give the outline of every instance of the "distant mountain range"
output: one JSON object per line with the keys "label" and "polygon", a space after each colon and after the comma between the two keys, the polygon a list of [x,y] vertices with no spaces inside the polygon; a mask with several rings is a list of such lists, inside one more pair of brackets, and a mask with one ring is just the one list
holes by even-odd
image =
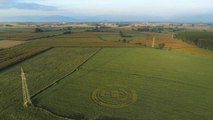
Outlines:
{"label": "distant mountain range", "polygon": [[181,22],[186,23],[184,22],[191,23],[213,23],[213,14],[208,14],[204,15],[200,15],[182,16],[170,18],[154,17],[145,17],[141,16],[135,17],[129,17],[125,16],[121,17],[115,16],[117,17],[105,16],[88,17],[80,16],[72,16],[74,17],[56,15],[54,16],[20,16],[10,17],[0,18],[0,22]]}

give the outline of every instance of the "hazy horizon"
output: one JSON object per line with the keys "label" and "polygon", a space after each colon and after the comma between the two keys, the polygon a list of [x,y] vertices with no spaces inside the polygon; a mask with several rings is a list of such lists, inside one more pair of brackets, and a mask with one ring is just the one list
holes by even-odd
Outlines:
{"label": "hazy horizon", "polygon": [[[49,18],[52,19],[58,19],[54,21],[79,21],[77,20],[84,21],[116,21],[149,21],[182,22],[191,22],[189,21],[196,22],[213,22],[212,18],[213,12],[213,0],[186,0],[188,1],[182,0],[151,0],[147,1],[143,0],[133,0],[129,1],[125,0],[106,0],[108,1],[100,0],[62,0],[58,1],[48,0],[35,0],[37,1],[29,0],[0,0],[0,21],[39,21],[39,16],[41,21],[49,21],[46,17],[55,16],[61,17],[59,18]],[[35,17],[38,17],[38,20],[34,20]]]}

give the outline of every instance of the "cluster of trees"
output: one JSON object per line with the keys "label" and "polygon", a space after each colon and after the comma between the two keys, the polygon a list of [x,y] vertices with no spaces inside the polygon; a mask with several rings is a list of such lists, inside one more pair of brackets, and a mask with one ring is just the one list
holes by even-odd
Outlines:
{"label": "cluster of trees", "polygon": [[111,30],[107,29],[109,27],[107,27],[96,25],[96,27],[91,29],[86,30],[86,32],[109,32]]}
{"label": "cluster of trees", "polygon": [[176,33],[175,37],[184,41],[185,42],[196,45],[196,46],[207,49],[212,50],[213,50],[213,32],[181,32],[177,34]]}
{"label": "cluster of trees", "polygon": [[163,49],[165,47],[165,43],[160,43],[158,47],[159,49]]}
{"label": "cluster of trees", "polygon": [[138,28],[137,31],[144,32],[155,32],[159,33],[163,31],[165,29],[162,27],[145,27],[143,28]]}
{"label": "cluster of trees", "polygon": [[118,25],[118,27],[123,27],[131,25],[128,23],[121,23],[116,25]]}
{"label": "cluster of trees", "polygon": [[121,38],[122,39],[118,41],[121,42],[125,43],[129,42],[127,39],[134,36],[131,35],[125,34],[121,31],[119,31],[119,34]]}
{"label": "cluster of trees", "polygon": [[38,27],[36,28],[35,28],[34,32],[37,33],[43,32],[56,31],[67,30],[71,31],[72,29],[72,27],[67,27],[59,29],[47,29],[45,30]]}
{"label": "cluster of trees", "polygon": [[62,34],[71,34],[73,32],[69,31],[67,31]]}
{"label": "cluster of trees", "polygon": [[146,26],[148,27],[138,28],[137,31],[144,32],[154,32],[158,33],[167,32],[176,32],[184,30],[181,28],[175,27],[177,28],[165,28],[161,26],[155,27],[154,27]]}
{"label": "cluster of trees", "polygon": [[36,33],[43,32],[45,31],[40,28],[35,28],[35,31]]}
{"label": "cluster of trees", "polygon": [[133,37],[133,36],[125,34],[121,31],[118,33],[120,33],[120,37]]}
{"label": "cluster of trees", "polygon": [[9,27],[13,27],[13,25],[7,24],[4,26]]}
{"label": "cluster of trees", "polygon": [[128,39],[122,39],[118,41],[121,42],[125,43],[130,42],[126,40]]}

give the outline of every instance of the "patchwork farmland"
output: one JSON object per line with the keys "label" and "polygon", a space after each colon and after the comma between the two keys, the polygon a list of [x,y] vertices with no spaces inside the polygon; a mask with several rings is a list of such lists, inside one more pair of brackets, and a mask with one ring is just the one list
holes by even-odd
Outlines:
{"label": "patchwork farmland", "polygon": [[[3,36],[7,35],[9,31],[21,31],[17,37],[11,38],[17,41],[25,41],[21,44],[13,47],[4,48],[0,50],[0,119],[5,120],[68,120],[150,120],[208,120],[213,119],[213,103],[212,105],[213,93],[213,68],[213,52],[204,48],[200,48],[193,44],[189,44],[181,40],[181,38],[173,38],[172,34],[179,34],[181,33],[164,32],[166,33],[146,32],[135,31],[129,28],[104,28],[100,31],[94,30],[95,26],[91,24],[70,29],[69,24],[66,26],[60,25],[51,29],[44,25],[41,29],[45,31],[38,33],[34,32],[35,27],[30,26],[26,26],[10,28],[4,28]],[[22,80],[21,75],[21,67],[25,77],[32,105],[28,106],[23,106]],[[155,44],[153,49],[153,37],[155,37]],[[163,43],[166,45],[161,48],[160,45]]]}

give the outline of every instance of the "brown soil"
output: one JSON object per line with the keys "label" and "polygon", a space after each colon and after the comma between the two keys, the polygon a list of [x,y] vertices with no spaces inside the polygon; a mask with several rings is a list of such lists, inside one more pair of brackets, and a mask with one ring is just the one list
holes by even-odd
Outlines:
{"label": "brown soil", "polygon": [[[170,49],[172,51],[188,53],[192,54],[205,56],[209,57],[213,57],[213,51],[204,49],[202,48],[198,48],[197,46],[186,43],[181,40],[173,39],[171,34],[154,34],[156,35],[151,35],[156,37],[155,42],[155,48],[159,48],[158,47],[160,43],[165,43],[165,47],[166,49]],[[152,37],[149,37],[145,38],[137,38],[132,40],[131,43],[141,43],[146,45],[147,46],[151,47],[152,45],[152,39],[153,41]]]}
{"label": "brown soil", "polygon": [[24,41],[20,41],[6,40],[1,40],[0,43],[0,49],[12,47],[17,45],[20,44],[24,43]]}

